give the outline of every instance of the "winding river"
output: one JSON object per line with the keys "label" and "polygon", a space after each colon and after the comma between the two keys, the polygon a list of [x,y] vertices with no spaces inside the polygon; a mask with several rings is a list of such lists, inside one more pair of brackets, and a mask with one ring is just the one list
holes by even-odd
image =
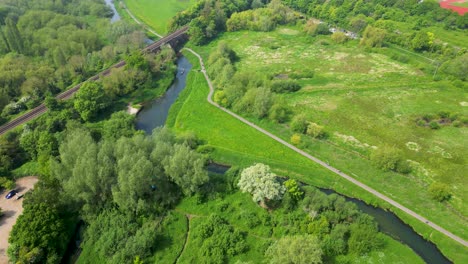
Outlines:
{"label": "winding river", "polygon": [[[366,204],[360,200],[343,196],[346,200],[357,205],[359,209],[375,218],[378,223],[380,231],[407,245],[427,263],[442,264],[451,263],[439,250],[434,244],[426,240],[418,234],[409,226],[402,221],[393,213]],[[150,135],[153,129],[164,125],[167,118],[170,107],[176,100],[181,91],[185,88],[187,75],[192,66],[188,60],[182,56],[177,61],[177,73],[173,83],[164,96],[148,103],[138,115],[136,125],[137,129],[143,130]],[[211,164],[207,168],[210,172],[224,174],[229,167],[215,164]],[[111,22],[120,21],[120,17],[113,4],[113,0],[104,0],[110,6],[114,13]],[[328,194],[337,193],[332,190],[322,189],[324,193]]]}

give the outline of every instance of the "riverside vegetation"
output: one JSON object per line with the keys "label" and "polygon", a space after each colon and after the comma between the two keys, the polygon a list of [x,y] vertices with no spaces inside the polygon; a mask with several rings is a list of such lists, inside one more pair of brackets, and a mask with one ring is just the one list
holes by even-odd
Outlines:
{"label": "riverside vegetation", "polygon": [[[407,247],[378,232],[375,221],[358,211],[355,206],[334,195],[326,196],[312,187],[300,187],[295,180],[282,181],[275,173],[292,177],[319,186],[331,187],[377,204],[381,202],[329,172],[227,115],[205,102],[208,89],[201,73],[191,71],[188,77],[189,85],[172,109],[167,124],[175,130],[176,136],[166,128],[155,130],[150,137],[134,130],[133,117],[118,111],[126,103],[140,97],[162,94],[173,72],[174,54],[168,49],[156,56],[145,56],[135,51],[137,45],[114,55],[126,58],[131,63],[100,82],[86,84],[73,101],[59,102],[47,96],[46,104],[51,111],[24,128],[2,136],[2,165],[2,174],[11,177],[32,173],[41,175],[41,179],[34,191],[25,196],[25,211],[13,229],[8,254],[13,262],[59,263],[79,219],[84,220],[86,227],[79,263],[111,262],[118,263],[180,262],[185,263],[202,260],[208,263],[256,263],[263,260],[276,264],[286,257],[300,263],[380,261],[420,263],[421,259]],[[313,22],[298,23],[302,15],[276,2],[266,7],[262,1],[202,1],[170,23],[171,27],[191,21],[193,43],[208,43],[201,49],[205,58],[210,57],[208,68],[212,76],[216,72],[217,100],[264,127],[310,151],[318,152],[321,158],[328,158],[340,168],[356,171],[366,184],[384,184],[389,193],[406,199],[412,209],[419,210],[453,232],[463,237],[463,222],[446,207],[448,202],[457,210],[464,208],[454,202],[460,194],[436,177],[438,184],[431,187],[433,199],[448,200],[441,204],[431,200],[426,181],[419,181],[405,151],[397,146],[378,148],[386,151],[361,150],[352,144],[337,141],[334,132],[348,127],[323,123],[319,115],[305,105],[293,105],[290,97],[303,93],[306,85],[320,84],[320,74],[330,69],[326,66],[294,68],[286,72],[274,63],[257,70],[265,76],[242,72],[257,69],[256,64],[246,67],[248,59],[259,56],[259,52],[243,51],[239,40],[242,35],[245,47],[259,46],[263,57],[293,42],[300,55],[312,41],[323,48],[336,49],[344,53],[356,52],[357,40],[338,44],[343,36],[309,36],[300,32],[305,27],[309,34],[316,35]],[[463,112],[453,119],[438,111],[429,117],[415,115],[409,124],[425,131],[425,135],[449,128],[464,130]],[[243,17],[234,13],[249,10],[245,17],[261,17],[269,26],[263,29],[272,32],[252,34],[256,39],[244,36],[245,32],[224,33],[230,17]],[[457,262],[464,262],[463,247],[400,214],[403,219],[437,243],[444,253]],[[388,53],[409,57],[407,70],[422,62],[419,56],[393,49],[368,48],[359,52],[382,63],[384,68],[394,63],[402,67],[403,63],[389,58]],[[456,65],[464,55],[448,53],[446,66],[440,68],[441,92],[457,91],[456,87],[464,84],[450,66]],[[226,175],[208,175],[203,168],[208,158],[239,166],[230,170]],[[260,192],[250,181],[254,176],[272,183]],[[271,47],[248,43],[271,36],[275,38]],[[368,135],[358,142],[381,146],[378,140]],[[419,68],[421,78],[432,73],[430,66]],[[45,4],[54,12],[66,12],[54,3]],[[227,87],[229,75],[233,78],[232,87],[245,82],[245,88]],[[265,59],[287,64],[279,54]],[[286,246],[299,253],[288,255],[283,251]],[[437,26],[453,16],[444,13]],[[386,76],[388,83],[405,76],[400,72],[399,78]],[[330,76],[331,83],[340,83],[339,77]],[[242,29],[258,30],[259,23]],[[442,220],[452,213],[452,224]],[[425,55],[438,54],[438,49],[434,48]],[[371,68],[377,63],[366,57]],[[431,122],[436,122],[440,129],[432,129]],[[399,6],[389,6],[387,12],[392,12]],[[265,18],[273,13],[279,14],[271,20]],[[369,29],[366,35],[373,36],[375,29]],[[407,145],[418,150],[419,143]],[[89,21],[96,21],[96,16],[89,15]],[[209,43],[217,35],[222,39]],[[410,173],[405,176],[392,171]],[[453,28],[463,28],[454,22]],[[457,121],[459,126],[448,126]],[[376,175],[383,179],[375,182]],[[290,24],[278,28],[277,24]]]}

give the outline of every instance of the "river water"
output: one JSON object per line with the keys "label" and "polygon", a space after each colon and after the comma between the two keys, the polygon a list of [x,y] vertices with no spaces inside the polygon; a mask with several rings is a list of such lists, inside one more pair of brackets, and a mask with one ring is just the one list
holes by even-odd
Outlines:
{"label": "river water", "polygon": [[150,134],[154,128],[164,126],[166,120],[168,115],[169,110],[171,106],[176,100],[181,91],[185,88],[186,84],[186,80],[187,74],[190,70],[192,66],[186,58],[182,56],[178,58],[177,63],[177,71],[175,79],[171,86],[163,96],[143,106],[143,110],[138,113],[136,124],[136,128],[140,130],[144,130],[148,134]]}
{"label": "river water", "polygon": [[111,18],[111,23],[113,23],[121,19],[119,14],[116,9],[114,5],[113,0],[105,0],[105,3],[110,7],[113,12],[113,16]]}

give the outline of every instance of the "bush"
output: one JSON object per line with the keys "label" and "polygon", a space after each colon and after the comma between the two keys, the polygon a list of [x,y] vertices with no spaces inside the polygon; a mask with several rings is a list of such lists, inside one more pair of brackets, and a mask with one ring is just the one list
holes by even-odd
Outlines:
{"label": "bush", "polygon": [[8,190],[14,189],[16,185],[14,181],[9,179],[5,177],[0,177],[0,187],[2,187]]}
{"label": "bush", "polygon": [[446,184],[435,182],[434,183],[430,185],[428,190],[431,197],[433,199],[437,201],[442,202],[450,199],[451,197],[450,189],[449,188]]}
{"label": "bush", "polygon": [[396,172],[398,163],[401,162],[401,152],[398,150],[392,147],[387,146],[383,146],[374,150],[371,154],[370,158],[373,163],[379,168],[385,171],[387,171],[392,170]]}
{"label": "bush", "polygon": [[278,93],[293,92],[297,91],[301,88],[299,84],[295,81],[291,80],[283,80],[279,81],[276,81],[272,83],[271,87],[271,91]]}
{"label": "bush", "polygon": [[348,39],[348,38],[345,34],[345,33],[338,31],[337,31],[332,34],[331,39],[336,43],[340,44],[345,43]]}
{"label": "bush", "polygon": [[429,123],[429,127],[432,129],[437,130],[435,129],[440,129],[440,126],[438,122],[436,121],[432,121]]}
{"label": "bush", "polygon": [[324,127],[310,121],[307,127],[306,134],[314,138],[322,138],[325,136],[325,132],[323,131]]}
{"label": "bush", "polygon": [[301,135],[296,133],[292,135],[290,140],[293,145],[299,145],[301,142]]}
{"label": "bush", "polygon": [[290,127],[293,132],[295,132],[303,134],[306,132],[308,124],[305,116],[303,115],[296,115],[292,120],[290,124]]}

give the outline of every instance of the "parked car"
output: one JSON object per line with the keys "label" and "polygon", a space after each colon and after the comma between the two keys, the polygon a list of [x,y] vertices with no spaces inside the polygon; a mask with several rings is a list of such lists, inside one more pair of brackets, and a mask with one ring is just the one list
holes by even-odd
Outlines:
{"label": "parked car", "polygon": [[16,190],[11,190],[10,193],[9,191],[5,197],[6,199],[10,199],[18,193]]}

